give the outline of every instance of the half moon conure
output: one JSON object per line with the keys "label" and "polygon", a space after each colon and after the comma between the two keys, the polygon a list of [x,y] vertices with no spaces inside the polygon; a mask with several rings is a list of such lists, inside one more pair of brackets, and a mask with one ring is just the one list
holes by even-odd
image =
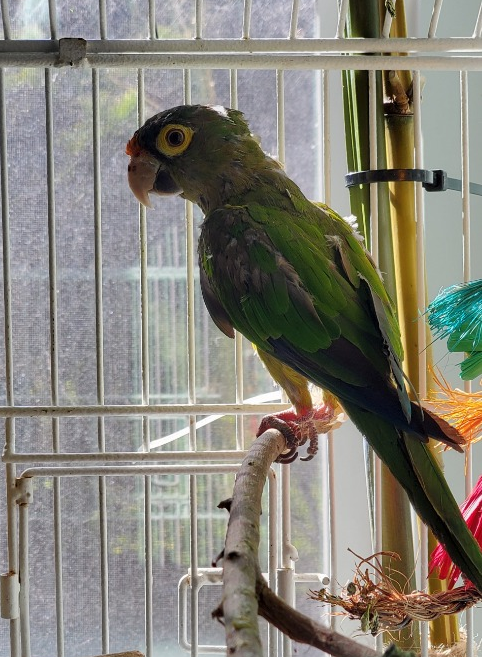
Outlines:
{"label": "half moon conure", "polygon": [[204,213],[198,248],[202,296],[214,322],[230,338],[237,329],[252,342],[271,375],[285,389],[294,409],[263,420],[260,431],[272,425],[284,432],[293,459],[297,446],[309,439],[308,455],[316,453],[316,429],[305,429],[327,419],[327,405],[314,406],[307,382],[314,383],[339,401],[347,414],[404,488],[418,514],[431,529],[467,578],[482,592],[482,553],[465,523],[439,467],[426,446],[430,436],[459,450],[465,439],[447,422],[409,399],[401,366],[402,348],[394,310],[375,265],[352,227],[328,207],[315,205],[306,198],[276,160],[264,153],[239,110],[196,105],[175,107],[151,117],[130,139],[126,151],[130,158],[128,178],[131,189],[140,202],[150,208],[149,194],[178,195],[197,204]]}

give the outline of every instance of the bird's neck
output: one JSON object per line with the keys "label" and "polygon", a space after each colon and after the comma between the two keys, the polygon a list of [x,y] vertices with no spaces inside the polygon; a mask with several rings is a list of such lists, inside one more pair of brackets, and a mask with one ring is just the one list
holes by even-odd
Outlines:
{"label": "bird's neck", "polygon": [[272,158],[266,157],[259,167],[254,168],[245,165],[241,162],[231,162],[224,169],[219,171],[217,176],[210,184],[205,186],[195,201],[206,215],[217,208],[229,205],[244,205],[251,198],[256,198],[259,203],[265,196],[270,197],[270,191],[284,190],[294,184],[286,175],[278,162]]}

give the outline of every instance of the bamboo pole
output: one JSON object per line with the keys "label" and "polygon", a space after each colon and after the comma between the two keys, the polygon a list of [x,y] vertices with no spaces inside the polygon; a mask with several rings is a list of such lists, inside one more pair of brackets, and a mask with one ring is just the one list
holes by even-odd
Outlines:
{"label": "bamboo pole", "polygon": [[[417,391],[419,388],[419,354],[418,329],[419,313],[417,302],[417,231],[414,183],[390,183],[390,198],[392,209],[392,223],[394,256],[397,285],[397,304],[403,344],[405,353],[404,370]],[[410,98],[412,90],[412,80],[409,70],[384,72],[386,93],[390,100],[386,107],[386,122],[388,163],[390,168],[414,168],[414,129]],[[455,644],[460,639],[457,616],[452,614],[430,622],[430,638],[432,646],[443,645],[449,646]],[[399,0],[396,6],[396,15],[392,23],[391,34],[392,38],[407,37],[407,31],[404,2]],[[429,578],[428,584],[429,592],[433,593],[438,590],[446,590],[446,584],[434,578]],[[428,535],[428,544],[429,554],[435,547],[437,542],[429,530]],[[432,362],[432,349],[427,349],[426,356],[428,370]],[[443,463],[439,456],[435,454],[442,469]],[[429,336],[425,343],[430,344]]]}
{"label": "bamboo pole", "polygon": [[[381,550],[399,553],[401,560],[399,584],[415,589],[415,563],[411,522],[411,511],[407,496],[386,467],[381,464],[382,530]],[[370,169],[368,130],[368,79],[360,71],[346,71],[343,76],[347,156],[348,168],[353,171]],[[384,274],[385,286],[394,300],[399,281],[397,276],[393,253],[391,206],[392,199],[387,186],[378,184],[378,253],[380,269]],[[347,37],[379,37],[381,33],[381,17],[385,12],[385,5],[377,0],[368,3],[350,2]],[[360,228],[364,228],[366,245],[370,245],[370,209],[369,186],[365,185],[361,188],[352,188],[350,199],[352,212],[358,217]],[[378,74],[376,99],[377,109],[377,163],[379,168],[384,168],[388,165],[385,145],[384,110],[381,74]],[[416,649],[420,647],[418,624],[407,631],[398,634],[397,643],[405,648]],[[368,479],[374,481],[371,471],[374,456],[368,458]],[[374,492],[370,490],[372,514],[374,505],[373,498]]]}

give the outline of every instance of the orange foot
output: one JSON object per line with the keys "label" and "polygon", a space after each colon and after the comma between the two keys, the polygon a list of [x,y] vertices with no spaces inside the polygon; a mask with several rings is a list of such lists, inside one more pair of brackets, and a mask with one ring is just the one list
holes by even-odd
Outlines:
{"label": "orange foot", "polygon": [[262,420],[257,432],[257,438],[268,429],[272,428],[281,432],[285,438],[289,451],[279,456],[276,461],[284,464],[293,462],[298,456],[297,448],[304,445],[308,440],[307,456],[300,459],[307,462],[315,456],[318,450],[318,433],[325,433],[331,429],[334,423],[335,408],[328,404],[322,404],[298,413],[294,407],[278,413],[265,416]]}

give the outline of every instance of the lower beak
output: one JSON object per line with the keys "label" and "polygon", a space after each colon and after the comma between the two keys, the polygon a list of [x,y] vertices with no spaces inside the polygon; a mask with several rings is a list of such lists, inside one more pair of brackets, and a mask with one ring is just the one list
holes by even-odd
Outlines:
{"label": "lower beak", "polygon": [[149,197],[149,193],[155,191],[154,186],[158,172],[160,168],[160,163],[154,157],[147,153],[143,153],[131,157],[128,167],[128,181],[130,188],[134,195],[141,204],[150,208],[152,207]]}

